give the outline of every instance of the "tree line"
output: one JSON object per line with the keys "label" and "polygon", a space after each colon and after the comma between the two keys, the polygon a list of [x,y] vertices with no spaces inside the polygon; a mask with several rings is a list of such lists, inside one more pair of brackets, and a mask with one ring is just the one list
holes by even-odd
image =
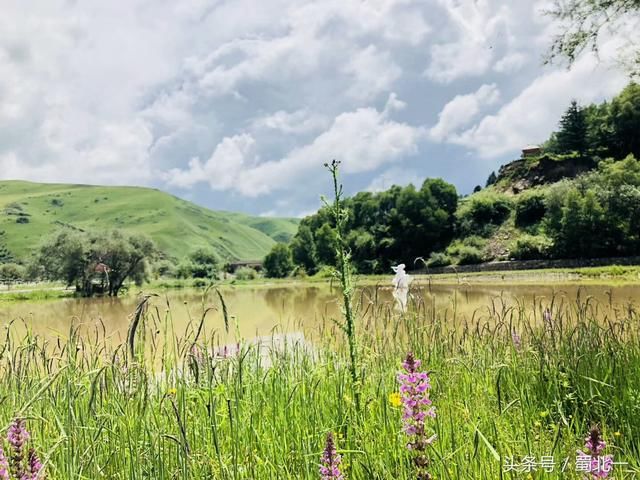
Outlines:
{"label": "tree line", "polygon": [[[558,128],[543,145],[543,153],[559,162],[572,158],[582,158],[593,164],[594,170],[580,177],[525,191],[517,195],[506,194],[495,185],[498,179],[493,172],[487,181],[488,188],[477,187],[475,193],[467,197],[459,195],[454,186],[441,179],[426,179],[420,188],[395,186],[380,193],[361,192],[345,200],[347,235],[345,242],[355,268],[362,273],[388,273],[389,266],[398,263],[412,263],[421,258],[430,266],[476,263],[505,257],[519,259],[640,255],[640,134],[640,86],[632,82],[610,102],[581,106],[573,100],[560,120]],[[335,264],[336,240],[334,220],[324,206],[301,221],[298,231],[288,245],[278,244],[265,259],[265,271],[268,276],[281,277],[297,273],[315,274]],[[513,237],[504,252],[495,252],[492,243],[498,230],[507,232]]]}

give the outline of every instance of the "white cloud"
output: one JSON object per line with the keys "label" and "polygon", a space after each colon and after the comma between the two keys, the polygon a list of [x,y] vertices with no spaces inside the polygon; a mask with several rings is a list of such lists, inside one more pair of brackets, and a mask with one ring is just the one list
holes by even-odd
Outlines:
{"label": "white cloud", "polygon": [[519,70],[525,65],[526,61],[526,56],[522,53],[518,52],[514,52],[506,55],[495,63],[494,68],[495,72],[510,74],[514,73]]}
{"label": "white cloud", "polygon": [[248,133],[229,137],[225,137],[216,147],[210,158],[203,164],[198,158],[190,159],[187,170],[173,169],[166,174],[166,180],[169,184],[184,188],[188,188],[200,182],[207,182],[214,190],[228,190],[232,189],[241,182],[241,177],[244,170],[255,166],[257,159],[254,153],[255,140]]}
{"label": "white cloud", "polygon": [[495,83],[489,85],[483,85],[474,93],[463,95],[458,95],[446,104],[438,115],[438,122],[429,132],[430,138],[436,141],[443,141],[449,136],[468,124],[477,116],[484,107],[492,105],[496,103],[501,95]]}
{"label": "white cloud", "polygon": [[369,46],[355,54],[343,70],[353,78],[353,83],[347,91],[348,95],[360,100],[370,100],[376,97],[381,92],[389,91],[393,84],[401,76],[402,71],[392,60],[389,52],[379,51],[379,49],[373,45]]}
{"label": "white cloud", "polygon": [[[376,171],[416,171],[422,176],[434,171],[431,158],[442,158],[448,141],[479,149],[485,157],[509,151],[525,139],[533,142],[556,123],[556,113],[574,96],[589,98],[614,92],[613,73],[578,68],[572,73],[543,70],[538,61],[550,38],[549,21],[539,13],[544,0],[508,2],[497,0],[232,0],[207,0],[113,0],[106,2],[11,0],[3,3],[0,32],[0,177],[91,183],[143,184],[172,189],[206,186],[179,192],[209,205],[265,211],[302,211],[316,205],[315,173],[333,156],[344,161],[344,172],[363,177],[359,184],[372,183]],[[496,101],[498,90],[516,103],[476,123]],[[430,139],[429,156],[417,155]],[[246,199],[265,193],[257,206]],[[419,126],[437,118],[430,132]],[[286,207],[276,202],[283,197],[289,201]],[[572,79],[563,87],[566,75]]]}
{"label": "white cloud", "polygon": [[328,126],[328,119],[324,116],[312,113],[307,109],[301,109],[293,112],[288,112],[280,110],[272,114],[256,118],[252,123],[254,128],[261,128],[273,130],[287,134],[304,134],[324,129]]}
{"label": "white cloud", "polygon": [[466,131],[449,139],[453,143],[460,144],[478,152],[481,156],[489,158],[511,153],[515,154],[525,145],[544,141],[552,131],[556,129],[558,120],[572,98],[584,104],[600,100],[612,96],[621,90],[627,81],[624,75],[607,69],[597,63],[593,56],[587,56],[580,59],[571,70],[554,70],[535,79],[520,93],[495,114],[487,116]]}
{"label": "white cloud", "polygon": [[[284,158],[258,163],[248,155],[246,135],[233,137],[237,140],[242,139],[242,148],[238,148],[234,139],[226,139],[216,147],[214,154],[203,166],[199,160],[192,160],[186,170],[172,170],[168,176],[174,185],[189,186],[202,181],[208,181],[212,187],[238,191],[243,195],[253,197],[284,189],[309,175],[310,171],[317,171],[325,163],[335,158],[342,162],[342,168],[345,173],[359,173],[372,171],[385,164],[397,161],[405,156],[416,153],[418,141],[423,134],[422,129],[389,119],[387,108],[381,112],[372,108],[362,108],[351,112],[343,113],[337,116],[330,127],[308,144],[293,150]],[[401,103],[393,95],[390,100],[397,105]]]}
{"label": "white cloud", "polygon": [[366,191],[375,192],[385,191],[394,185],[400,185],[402,186],[412,184],[419,187],[423,181],[417,173],[413,171],[396,167],[392,167],[375,177],[365,189]]}

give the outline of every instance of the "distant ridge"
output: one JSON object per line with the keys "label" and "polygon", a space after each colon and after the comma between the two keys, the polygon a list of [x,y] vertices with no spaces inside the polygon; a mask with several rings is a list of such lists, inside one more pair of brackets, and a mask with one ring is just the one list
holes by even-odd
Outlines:
{"label": "distant ridge", "polygon": [[0,262],[12,260],[26,260],[43,239],[60,228],[95,231],[115,229],[148,235],[169,258],[181,259],[197,248],[211,248],[224,260],[253,260],[263,258],[277,241],[288,241],[297,229],[298,219],[259,217],[231,212],[210,210],[156,189],[140,187],[121,187],[66,184],[48,184],[14,180],[0,181]]}

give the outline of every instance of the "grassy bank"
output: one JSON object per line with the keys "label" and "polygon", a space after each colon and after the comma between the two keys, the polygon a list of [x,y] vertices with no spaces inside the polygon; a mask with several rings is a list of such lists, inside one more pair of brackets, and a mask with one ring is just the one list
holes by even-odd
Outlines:
{"label": "grassy bank", "polygon": [[[182,336],[172,335],[171,312],[151,311],[141,318],[135,335],[121,345],[103,337],[101,328],[81,339],[75,334],[55,345],[34,336],[16,338],[10,333],[0,351],[0,415],[3,426],[15,415],[25,416],[32,435],[31,443],[46,459],[49,478],[167,479],[172,478],[269,479],[315,479],[326,433],[334,431],[348,479],[415,479],[415,475],[401,427],[401,411],[391,395],[399,391],[396,376],[408,351],[413,351],[431,373],[431,395],[438,416],[426,424],[439,438],[428,450],[431,474],[438,479],[477,479],[524,478],[528,475],[501,472],[507,458],[554,456],[558,463],[570,458],[566,472],[532,472],[530,478],[582,478],[575,470],[576,453],[591,425],[599,424],[608,443],[606,451],[628,465],[616,467],[615,478],[631,478],[640,471],[640,376],[629,374],[640,370],[640,335],[635,307],[623,310],[581,301],[565,305],[551,301],[521,308],[506,308],[497,302],[478,312],[471,322],[442,317],[427,304],[413,304],[403,316],[383,305],[365,304],[360,311],[359,334],[361,408],[356,407],[342,334],[331,320],[320,326],[316,343],[275,342],[272,347],[253,346],[239,339],[240,353],[233,346],[225,358],[218,354],[219,332],[224,330],[224,316],[210,312],[202,325],[197,318]],[[541,313],[548,307],[550,314],[544,322]]]}

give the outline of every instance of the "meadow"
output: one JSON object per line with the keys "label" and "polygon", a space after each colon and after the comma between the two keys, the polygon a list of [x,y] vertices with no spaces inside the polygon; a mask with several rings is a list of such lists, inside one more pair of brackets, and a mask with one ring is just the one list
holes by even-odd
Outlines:
{"label": "meadow", "polygon": [[[202,303],[202,316],[193,318],[184,331],[176,335],[171,316],[177,306],[145,308],[144,301],[131,317],[128,338],[116,342],[99,323],[92,332],[73,330],[56,341],[8,327],[0,352],[1,424],[8,425],[14,417],[25,418],[31,441],[46,467],[47,478],[98,479],[186,478],[253,479],[316,479],[327,433],[333,432],[345,479],[417,479],[413,451],[407,450],[397,376],[409,351],[422,361],[431,378],[430,397],[438,415],[425,421],[428,432],[438,437],[426,450],[428,478],[449,479],[546,478],[585,478],[585,474],[576,471],[577,449],[583,449],[585,434],[597,424],[607,444],[605,451],[618,462],[609,478],[634,478],[640,471],[640,382],[640,341],[637,306],[600,302],[580,294],[570,301],[551,297],[509,305],[497,298],[472,314],[440,309],[416,295],[403,313],[375,296],[355,294],[356,383],[352,381],[350,353],[341,318],[327,318],[318,325],[315,337],[304,340],[273,331],[274,342],[255,344],[238,336],[226,350],[223,339],[237,331],[232,313],[220,307],[218,293],[212,292]],[[553,456],[554,472],[546,471]]]}
{"label": "meadow", "polygon": [[130,234],[143,234],[153,239],[159,249],[167,256],[180,259],[199,248],[211,249],[222,258],[261,259],[277,241],[287,241],[296,231],[298,221],[293,219],[260,217],[231,212],[210,210],[156,189],[137,187],[123,187],[37,183],[22,181],[0,181],[0,260],[4,251],[11,252],[5,261],[28,261],[45,238],[52,235],[58,229],[64,229],[103,232],[118,229]]}

